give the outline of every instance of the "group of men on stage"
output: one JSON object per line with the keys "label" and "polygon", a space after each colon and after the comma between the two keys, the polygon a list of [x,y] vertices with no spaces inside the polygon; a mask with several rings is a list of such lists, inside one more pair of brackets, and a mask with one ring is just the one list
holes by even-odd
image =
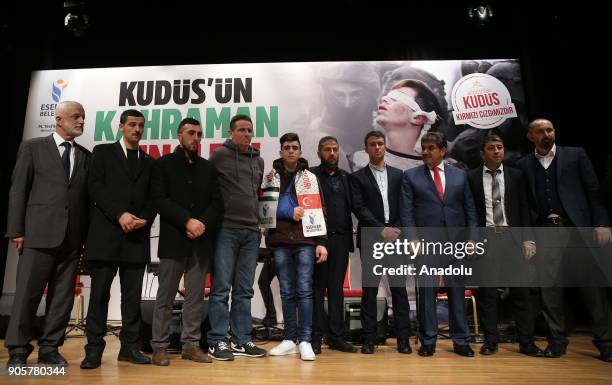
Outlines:
{"label": "group of men on stage", "polygon": [[[32,350],[32,321],[46,286],[47,290],[45,328],[39,340],[39,364],[68,365],[59,352],[72,309],[77,263],[83,251],[92,277],[86,328],[87,342],[81,368],[90,370],[101,366],[111,284],[118,271],[120,277],[122,322],[118,360],[139,364],[168,365],[169,326],[179,281],[184,275],[185,293],[182,321],[182,359],[206,363],[215,360],[233,360],[235,356],[262,357],[269,354],[251,341],[253,286],[261,236],[260,192],[274,197],[273,219],[267,224],[266,240],[273,253],[280,285],[285,332],[284,341],[269,351],[270,355],[298,354],[305,361],[315,360],[325,337],[329,348],[352,353],[358,350],[344,338],[343,289],[349,254],[354,249],[352,214],[358,219],[357,247],[364,228],[377,228],[381,240],[391,243],[401,235],[401,228],[446,227],[488,228],[493,242],[505,243],[504,227],[593,227],[595,240],[602,246],[611,242],[609,223],[592,165],[583,149],[556,146],[553,123],[541,118],[530,123],[527,137],[535,144],[535,152],[524,157],[515,169],[504,165],[504,139],[490,134],[480,147],[484,165],[467,173],[443,161],[449,147],[443,134],[431,131],[418,133],[422,164],[402,171],[385,163],[386,136],[380,131],[368,132],[363,141],[369,164],[352,174],[338,168],[339,142],[332,135],[321,138],[317,149],[321,164],[311,168],[302,156],[299,136],[289,132],[280,137],[280,156],[267,173],[258,149],[251,146],[253,123],[246,114],[231,118],[228,140],[206,160],[197,154],[203,132],[199,121],[189,117],[180,121],[177,131],[179,144],[176,151],[153,161],[139,146],[146,118],[137,109],[122,112],[119,125],[122,137],[115,143],[97,145],[91,153],[74,141],[83,132],[85,113],[80,103],[64,101],[56,109],[56,130],[51,136],[23,141],[19,151],[10,192],[7,235],[20,254],[13,310],[5,342],[10,355],[7,365],[25,365]],[[529,288],[511,288],[520,353],[536,357],[561,357],[568,345],[561,287],[540,288],[543,312],[551,333],[544,351],[534,344],[534,315]],[[150,262],[149,230],[156,215],[160,214],[159,257],[159,283],[153,316],[151,359],[139,350],[140,303],[145,265]],[[612,312],[603,287],[589,287],[580,289],[593,323],[594,342],[602,360],[612,362]],[[436,301],[436,283],[418,286],[419,356],[433,356],[438,332]],[[464,286],[448,285],[449,320],[454,352],[462,356],[473,357],[464,303]],[[393,312],[398,353],[411,354],[410,309],[405,284],[392,283]],[[480,312],[485,338],[480,354],[495,355],[499,341],[496,288],[480,288]],[[361,314],[364,341],[360,352],[372,355],[377,342],[377,286],[363,287]],[[415,125],[431,124],[433,117],[420,109],[418,95],[399,86],[383,103],[384,111],[402,107],[412,113]],[[211,270],[212,282],[208,312],[211,328],[205,337],[201,335],[205,274]],[[528,236],[516,250],[526,260],[538,257],[537,243]],[[319,203],[318,210],[305,212],[304,196]],[[209,347],[207,353],[199,347],[204,337]]]}

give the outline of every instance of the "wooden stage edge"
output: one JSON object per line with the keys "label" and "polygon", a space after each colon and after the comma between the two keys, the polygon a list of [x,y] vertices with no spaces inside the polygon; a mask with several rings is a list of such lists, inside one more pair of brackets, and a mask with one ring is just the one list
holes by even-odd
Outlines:
{"label": "wooden stage edge", "polygon": [[[29,377],[25,376],[9,376],[5,368],[8,352],[4,347],[0,351],[0,384],[127,384],[131,385],[192,384],[233,384],[301,385],[310,384],[466,384],[612,384],[612,363],[606,363],[596,359],[598,354],[591,342],[591,336],[584,334],[571,337],[567,355],[557,359],[533,358],[518,354],[518,344],[501,344],[497,355],[485,357],[477,353],[481,344],[471,344],[477,355],[473,358],[465,358],[452,353],[452,341],[439,339],[436,355],[426,358],[418,356],[412,339],[413,353],[409,355],[397,354],[394,339],[389,339],[387,345],[379,346],[374,355],[350,354],[329,350],[324,346],[322,354],[313,362],[302,362],[297,355],[278,357],[252,358],[237,357],[234,362],[222,362],[216,361],[211,364],[200,364],[180,359],[180,355],[171,354],[171,365],[167,367],[148,365],[135,365],[115,360],[120,346],[118,338],[111,336],[106,337],[107,344],[101,368],[93,370],[80,370],[79,364],[83,357],[84,337],[69,337],[60,351],[69,361],[66,376]],[[259,346],[269,350],[278,342],[270,342]],[[29,363],[36,363],[36,349],[29,359]],[[536,341],[541,348],[545,347],[546,341]]]}

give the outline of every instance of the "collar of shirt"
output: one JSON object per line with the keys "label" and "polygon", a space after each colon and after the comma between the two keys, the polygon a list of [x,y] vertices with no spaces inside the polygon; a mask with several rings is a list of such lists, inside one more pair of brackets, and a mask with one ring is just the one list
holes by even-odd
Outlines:
{"label": "collar of shirt", "polygon": [[[127,160],[127,148],[125,144],[123,137],[119,142],[120,142],[122,148],[125,156]],[[139,152],[140,151],[137,151],[137,155],[138,159],[140,155]]]}
{"label": "collar of shirt", "polygon": [[550,158],[554,158],[554,157],[556,153],[556,144],[553,144],[553,146],[549,152],[545,155],[540,155],[535,149],[535,155],[536,159]]}
{"label": "collar of shirt", "polygon": [[[486,166],[483,166],[483,175],[486,175],[487,173],[487,171],[496,171],[490,169]],[[497,170],[500,170],[501,174],[503,174],[503,164],[501,164]]]}
{"label": "collar of shirt", "polygon": [[384,172],[386,169],[386,163],[381,170],[380,168],[379,168],[371,163],[368,163],[368,165],[373,172]]}
{"label": "collar of shirt", "polygon": [[[66,142],[68,140],[66,140],[60,136],[57,132],[53,132],[53,137],[57,147],[59,148],[60,147],[62,143]],[[74,140],[72,140],[67,142],[70,142],[71,144],[73,148],[75,144]]]}
{"label": "collar of shirt", "polygon": [[445,172],[444,166],[444,162],[443,160],[440,164],[432,168],[430,168],[428,167],[430,171],[434,172],[433,171],[435,167],[436,168],[437,167],[440,171]]}

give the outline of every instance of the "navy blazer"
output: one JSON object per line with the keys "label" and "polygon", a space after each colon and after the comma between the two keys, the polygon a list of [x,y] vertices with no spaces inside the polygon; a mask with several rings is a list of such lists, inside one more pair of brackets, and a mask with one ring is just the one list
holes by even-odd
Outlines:
{"label": "navy blazer", "polygon": [[473,197],[467,177],[465,172],[453,166],[445,164],[445,188],[444,201],[440,198],[428,167],[424,165],[404,171],[401,187],[400,212],[401,224],[405,227],[477,227],[477,215]]}

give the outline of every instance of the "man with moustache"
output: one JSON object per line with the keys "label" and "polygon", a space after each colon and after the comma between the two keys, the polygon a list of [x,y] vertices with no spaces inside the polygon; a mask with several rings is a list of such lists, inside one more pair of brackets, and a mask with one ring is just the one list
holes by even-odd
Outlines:
{"label": "man with moustache", "polygon": [[[488,135],[481,145],[481,155],[485,165],[469,171],[468,177],[475,201],[479,227],[484,228],[490,252],[480,257],[480,266],[490,281],[479,282],[478,297],[479,313],[484,332],[485,342],[479,351],[483,355],[492,355],[497,353],[499,340],[498,321],[498,286],[505,286],[505,281],[523,282],[527,271],[522,260],[529,261],[536,255],[535,237],[533,233],[525,178],[521,171],[503,164],[504,154],[504,143],[502,137],[495,135]],[[530,287],[510,287],[510,297],[516,321],[517,337],[519,344],[519,352],[532,357],[544,357],[544,352],[534,344],[534,327],[535,319],[531,302]]]}
{"label": "man with moustache", "polygon": [[121,288],[121,304],[122,324],[120,336],[121,346],[118,360],[141,364],[150,364],[150,359],[139,351],[140,303],[145,265],[150,262],[150,228],[156,214],[150,195],[150,183],[152,160],[138,145],[144,131],[145,117],[138,110],[126,110],[120,116],[119,129],[123,137],[115,143],[97,145],[93,152],[88,181],[90,197],[93,205],[85,256],[92,279],[86,326],[88,343],[85,347],[86,356],[79,366],[83,369],[94,369],[100,366],[105,344],[104,337],[107,331],[106,325],[111,286],[115,275],[119,272]]}
{"label": "man with moustache", "polygon": [[188,117],[180,122],[178,130],[179,146],[174,153],[161,157],[153,167],[152,196],[160,215],[160,229],[158,255],[160,260],[159,271],[159,284],[153,316],[151,344],[153,348],[152,363],[161,366],[166,366],[170,364],[166,349],[169,344],[169,329],[173,306],[181,276],[185,275],[185,294],[182,316],[182,351],[181,358],[200,363],[211,363],[210,357],[200,349],[201,329],[205,277],[214,248],[214,234],[221,222],[223,214],[223,206],[215,167],[207,160],[197,155],[203,131],[198,120]]}
{"label": "man with moustache", "polygon": [[[548,249],[546,254],[538,256],[538,260],[546,263],[539,271],[542,283],[541,294],[543,312],[549,328],[548,345],[544,352],[546,357],[558,358],[565,354],[568,343],[567,334],[567,326],[563,304],[564,298],[558,275],[567,270],[577,275],[583,272],[595,272],[590,267],[594,262],[585,244],[591,240],[583,240],[573,228],[593,228],[591,239],[601,247],[609,244],[612,238],[609,226],[609,219],[601,195],[597,176],[585,151],[581,148],[559,146],[555,145],[556,133],[552,121],[539,118],[529,124],[527,137],[535,146],[535,151],[519,160],[518,165],[526,175],[532,200],[536,203],[536,224],[552,231],[556,227],[565,237],[554,240],[554,247]],[[612,362],[612,311],[604,288],[593,286],[578,288],[591,319],[593,333],[595,337],[594,344],[600,351],[600,359],[607,362]],[[570,243],[582,245],[583,255],[576,255],[576,251],[564,247]],[[572,256],[577,256],[579,268],[574,270],[569,264],[574,262]],[[582,280],[596,282],[596,278],[590,275]]]}
{"label": "man with moustache", "polygon": [[[327,211],[327,244],[328,256],[326,261],[315,265],[314,280],[314,295],[313,332],[312,347],[315,354],[320,354],[322,337],[326,335],[330,349],[353,353],[356,352],[356,348],[344,339],[344,297],[343,288],[350,252],[354,251],[352,228],[350,185],[347,172],[338,167],[339,155],[339,142],[334,136],[325,136],[319,140],[318,149],[318,155],[321,161],[321,165],[311,168],[311,172],[315,174],[319,179]],[[328,309],[326,314],[324,307],[324,301],[326,294],[328,301]]]}
{"label": "man with moustache", "polygon": [[56,132],[46,137],[27,140],[21,144],[13,173],[9,199],[6,237],[10,239],[20,255],[17,268],[16,288],[9,326],[6,334],[5,345],[9,351],[7,366],[25,365],[33,347],[29,342],[33,339],[32,322],[46,285],[47,287],[45,327],[39,341],[38,364],[67,366],[67,362],[57,350],[63,343],[65,330],[72,310],[78,260],[87,231],[88,219],[87,176],[89,165],[90,152],[73,140],[83,133],[85,114],[82,104],[72,101],[63,101],[57,105],[55,115]]}

